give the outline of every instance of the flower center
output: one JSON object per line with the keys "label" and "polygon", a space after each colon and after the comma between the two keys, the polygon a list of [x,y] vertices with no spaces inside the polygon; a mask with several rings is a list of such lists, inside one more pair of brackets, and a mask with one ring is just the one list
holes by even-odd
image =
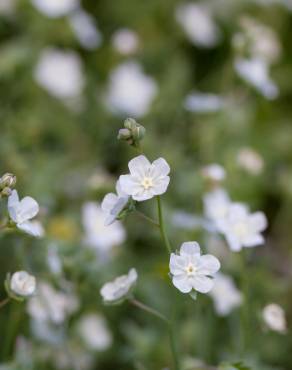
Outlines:
{"label": "flower center", "polygon": [[248,233],[248,228],[246,224],[242,222],[240,222],[234,225],[234,231],[237,236],[242,237],[246,236]]}
{"label": "flower center", "polygon": [[148,177],[145,177],[142,182],[142,186],[143,186],[145,190],[147,190],[153,186],[152,178]]}
{"label": "flower center", "polygon": [[195,273],[196,269],[194,265],[191,264],[190,263],[186,269],[187,275],[193,275]]}

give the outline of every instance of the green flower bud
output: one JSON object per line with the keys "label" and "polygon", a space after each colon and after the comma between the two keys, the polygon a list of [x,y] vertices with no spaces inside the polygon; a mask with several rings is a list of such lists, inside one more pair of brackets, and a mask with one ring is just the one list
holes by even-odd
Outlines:
{"label": "green flower bud", "polygon": [[0,182],[0,188],[3,189],[7,187],[8,188],[14,188],[14,187],[16,184],[16,176],[10,173],[6,173],[1,177]]}
{"label": "green flower bud", "polygon": [[141,125],[140,124],[136,124],[136,127],[132,130],[132,134],[134,141],[134,142],[138,142],[142,140],[144,137],[146,132],[145,128]]}
{"label": "green flower bud", "polygon": [[118,140],[127,140],[131,139],[132,135],[131,131],[129,129],[125,128],[121,129],[120,128],[118,135]]}
{"label": "green flower bud", "polygon": [[125,128],[130,130],[131,131],[136,127],[137,123],[133,118],[127,118],[124,122],[124,126]]}

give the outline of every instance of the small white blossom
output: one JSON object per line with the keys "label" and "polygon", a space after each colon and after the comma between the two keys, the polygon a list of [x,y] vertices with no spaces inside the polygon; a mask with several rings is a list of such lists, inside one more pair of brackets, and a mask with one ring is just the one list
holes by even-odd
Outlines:
{"label": "small white blossom", "polygon": [[193,289],[201,293],[207,293],[212,289],[214,284],[213,279],[214,275],[220,268],[220,263],[218,259],[211,255],[201,255],[200,247],[197,242],[184,242],[181,246],[179,254],[172,253],[170,257],[170,272],[172,276],[172,281],[175,287],[183,293],[190,293]]}
{"label": "small white blossom", "polygon": [[139,45],[139,39],[136,33],[133,31],[129,29],[124,28],[116,31],[113,36],[112,41],[114,48],[121,54],[126,55],[134,53],[137,49]]}
{"label": "small white blossom", "polygon": [[262,157],[261,157],[259,153],[252,149],[247,147],[248,148],[242,148],[238,153],[237,158],[237,162],[239,165],[241,167],[251,174],[254,175],[259,175],[262,171],[264,166],[264,162]]}
{"label": "small white blossom", "polygon": [[118,277],[111,282],[104,284],[100,291],[100,293],[105,303],[112,304],[117,303],[126,298],[129,294],[136,283],[138,277],[136,269],[131,268],[127,275],[123,275]]}
{"label": "small white blossom", "polygon": [[263,232],[267,226],[267,220],[265,215],[261,212],[256,212],[251,214],[246,206],[242,204],[238,203],[232,203],[229,207],[226,217],[218,221],[217,225],[219,230],[223,233],[227,241],[229,246],[232,251],[240,251],[244,247],[253,247],[260,245],[264,243],[264,238],[261,234],[262,230]]}
{"label": "small white blossom", "polygon": [[221,316],[225,316],[229,314],[233,309],[239,306],[242,302],[242,295],[235,285],[232,279],[228,276],[221,273],[217,273],[213,288],[210,294],[214,302],[215,307],[217,314]]}
{"label": "small white blossom", "polygon": [[128,165],[130,172],[128,175],[121,175],[119,179],[122,191],[131,196],[134,200],[143,201],[166,192],[170,179],[168,175],[171,169],[165,159],[159,158],[151,163],[143,154],[131,160]]}
{"label": "small white blossom", "polygon": [[218,223],[219,222],[226,217],[231,201],[227,193],[224,189],[216,189],[204,195],[203,201],[204,203],[204,212],[207,218],[214,222],[215,226],[216,227]]}
{"label": "small white blossom", "polygon": [[219,182],[224,180],[226,175],[226,173],[225,168],[220,165],[215,163],[206,166],[202,168],[202,173],[204,177],[212,181]]}
{"label": "small white blossom", "polygon": [[18,271],[13,274],[10,281],[10,287],[11,291],[17,295],[17,296],[26,297],[33,295],[36,289],[36,278],[25,271]]}
{"label": "small white blossom", "polygon": [[12,221],[16,224],[17,228],[33,236],[38,237],[43,237],[44,231],[41,225],[38,221],[29,221],[33,218],[38,214],[39,210],[39,206],[37,202],[32,198],[28,196],[19,201],[18,192],[14,189],[8,199],[8,212],[10,217]]}
{"label": "small white blossom", "polygon": [[83,224],[85,231],[85,244],[95,249],[102,254],[107,254],[112,248],[117,246],[123,243],[126,237],[126,233],[124,228],[121,222],[117,221],[109,226],[105,226],[106,219],[103,211],[98,203],[92,202],[88,202],[83,205],[82,212],[82,218]]}
{"label": "small white blossom", "polygon": [[286,320],[285,313],[282,307],[277,304],[273,303],[272,303],[264,307],[262,314],[264,320],[269,329],[276,331],[280,333],[285,333],[287,329],[287,325]]}
{"label": "small white blossom", "polygon": [[157,92],[157,85],[154,79],[144,74],[140,65],[136,62],[130,61],[119,66],[110,74],[110,82],[107,97],[107,104],[110,109],[120,114],[126,114],[135,118],[144,116],[148,111],[153,100]]}
{"label": "small white blossom", "polygon": [[122,191],[119,181],[117,181],[116,188],[116,190],[117,194],[111,193],[107,194],[104,198],[101,204],[101,207],[105,215],[105,226],[111,225],[117,218],[120,213],[124,208],[128,202],[129,198],[129,197],[126,193]]}
{"label": "small white blossom", "polygon": [[207,48],[212,48],[218,43],[220,39],[221,33],[213,19],[211,15],[209,10],[201,4],[189,3],[184,4],[179,6],[176,10],[176,19],[181,26],[184,30],[187,36],[192,43],[197,46]]}
{"label": "small white blossom", "polygon": [[184,104],[185,109],[192,112],[203,113],[207,113],[214,112],[218,111],[224,107],[225,103],[225,99],[218,95],[213,94],[209,93],[193,92],[188,95],[185,99]]}
{"label": "small white blossom", "polygon": [[87,314],[82,316],[78,323],[78,332],[81,338],[89,350],[98,351],[103,351],[109,348],[112,342],[112,336],[107,326],[105,319],[101,315],[97,314]]}
{"label": "small white blossom", "polygon": [[57,18],[68,14],[79,6],[79,0],[31,0],[32,3],[37,9],[39,11],[46,16],[50,18]]}
{"label": "small white blossom", "polygon": [[72,51],[63,51],[51,48],[43,50],[35,70],[34,72],[34,76],[37,82],[52,95],[60,99],[68,99],[79,98],[82,92],[84,85],[84,77],[83,77],[81,61],[78,55]]}

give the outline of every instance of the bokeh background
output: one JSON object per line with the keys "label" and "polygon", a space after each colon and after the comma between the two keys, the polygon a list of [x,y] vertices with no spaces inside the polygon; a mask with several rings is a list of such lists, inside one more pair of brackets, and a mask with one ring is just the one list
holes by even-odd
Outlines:
{"label": "bokeh background", "polygon": [[[99,291],[104,282],[135,267],[139,274],[137,297],[169,315],[175,314],[178,318],[176,330],[185,370],[217,368],[221,363],[242,360],[253,370],[292,370],[292,340],[289,328],[292,311],[291,295],[292,149],[291,103],[292,99],[292,3],[288,0],[211,0],[184,2],[176,0],[120,1],[93,0],[0,0],[0,173],[11,172],[17,175],[17,188],[21,196],[29,195],[37,199],[41,207],[40,217],[47,235],[40,240],[13,233],[2,233],[0,241],[1,258],[0,281],[4,281],[6,273],[25,268],[42,281],[74,299],[62,320],[40,323],[28,312],[27,305],[14,302],[0,311],[0,370],[98,369],[141,370],[167,369],[172,367],[167,335],[164,325],[127,304],[115,307],[103,307]],[[246,202],[254,212],[259,209],[266,213],[269,221],[265,246],[254,248],[248,257],[249,295],[248,309],[249,315],[247,347],[243,355],[239,349],[240,334],[239,309],[235,309],[226,317],[217,316],[211,296],[201,296],[196,302],[175,290],[168,277],[168,261],[157,231],[133,214],[109,230],[103,228],[100,213],[90,214],[90,202],[100,202],[106,193],[113,190],[118,176],[127,172],[127,163],[135,154],[134,150],[115,138],[126,117],[133,117],[146,128],[147,134],[143,143],[144,151],[152,161],[162,155],[171,165],[171,184],[163,202],[170,238],[177,247],[185,240],[198,240],[202,247],[221,258],[223,272],[233,277],[235,284],[240,287],[239,255],[230,252],[222,239],[207,232],[196,221],[203,213],[203,195],[207,190],[201,169],[214,161],[226,169],[224,186],[234,200]],[[284,307],[288,322],[288,332],[281,334],[268,330],[262,320],[262,308],[272,301]],[[92,348],[80,333],[81,319],[91,314],[98,315],[101,343]],[[140,210],[156,218],[155,202],[149,201],[140,205]],[[96,226],[95,241],[88,242],[86,235],[90,222]],[[1,296],[6,297],[3,286]]]}

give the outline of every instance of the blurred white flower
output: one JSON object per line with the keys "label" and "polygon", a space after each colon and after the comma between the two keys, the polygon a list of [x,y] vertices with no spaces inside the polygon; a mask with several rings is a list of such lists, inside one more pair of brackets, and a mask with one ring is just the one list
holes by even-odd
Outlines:
{"label": "blurred white flower", "polygon": [[233,309],[239,306],[242,302],[242,295],[235,285],[231,277],[218,272],[214,281],[214,286],[210,294],[214,302],[215,307],[217,314],[221,316],[225,316],[229,314]]}
{"label": "blurred white flower", "polygon": [[72,13],[69,17],[69,21],[72,28],[75,34],[81,45],[85,48],[90,50],[95,49],[99,47],[102,41],[102,36],[100,32],[97,28],[96,23],[93,17],[89,14],[83,10],[79,9]]}
{"label": "blurred white flower", "polygon": [[224,180],[226,175],[226,172],[223,166],[222,166],[218,164],[214,163],[203,167],[202,170],[202,175],[207,179],[216,182],[220,182]]}
{"label": "blurred white flower", "polygon": [[27,308],[28,313],[36,320],[43,321],[49,321],[56,324],[60,324],[63,323],[67,316],[68,316],[75,312],[79,307],[79,303],[77,299],[74,295],[57,291],[50,285],[45,282],[41,282],[38,284],[37,295],[31,298],[28,303]]}
{"label": "blurred white flower", "polygon": [[261,234],[262,230],[263,232],[267,226],[267,221],[266,217],[263,212],[256,212],[251,214],[246,206],[242,204],[238,203],[232,203],[229,207],[226,217],[220,220],[218,220],[217,225],[218,229],[223,233],[231,250],[234,251],[240,251],[244,247],[254,247],[260,245],[264,243],[264,238]]}
{"label": "blurred white flower", "polygon": [[235,69],[239,76],[256,89],[266,98],[271,100],[276,99],[279,93],[277,85],[272,81],[269,75],[269,71],[267,63],[263,60],[259,58],[243,59],[245,58],[237,58],[234,65]]}
{"label": "blurred white flower", "polygon": [[109,226],[105,226],[105,216],[99,204],[94,202],[88,202],[83,205],[82,214],[82,219],[85,232],[85,243],[89,246],[95,249],[102,254],[106,254],[114,247],[119,245],[123,243],[126,237],[126,233],[124,228],[121,222],[117,221]]}
{"label": "blurred white flower", "polygon": [[15,10],[16,2],[18,0],[0,0],[0,14],[4,15],[8,15],[13,14],[14,10]]}
{"label": "blurred white flower", "polygon": [[139,43],[139,39],[137,33],[131,30],[126,28],[122,28],[122,29],[117,30],[114,34],[112,38],[112,43],[115,49],[121,54],[126,55],[134,53],[138,49]]}
{"label": "blurred white flower", "polygon": [[38,214],[39,210],[39,206],[37,202],[32,198],[28,196],[24,198],[20,201],[16,190],[13,190],[11,194],[8,198],[8,212],[10,217],[12,221],[16,224],[17,228],[33,236],[37,237],[41,237],[44,235],[44,231],[41,225],[38,221],[29,221],[33,218]]}
{"label": "blurred white flower", "polygon": [[74,51],[63,51],[52,48],[48,48],[43,50],[34,72],[34,76],[37,82],[52,95],[60,99],[78,98],[81,94],[84,86],[84,77],[82,71],[82,65],[79,57]]}
{"label": "blurred white flower", "polygon": [[100,291],[102,297],[104,302],[108,304],[113,304],[118,303],[127,297],[136,283],[138,276],[136,269],[132,267],[127,275],[123,275],[118,277],[112,281],[104,284]]}
{"label": "blurred white flower", "polygon": [[276,331],[280,333],[285,333],[287,330],[287,325],[286,320],[285,313],[282,307],[277,304],[273,303],[270,304],[266,306],[265,306],[262,313],[265,324],[267,325],[270,330]]}
{"label": "blurred white flower", "polygon": [[178,211],[173,212],[171,220],[172,220],[172,223],[175,227],[187,230],[194,230],[203,227],[204,223],[205,223],[204,219],[195,215],[194,214],[179,210],[176,210]]}
{"label": "blurred white flower", "polygon": [[151,163],[149,161],[143,154],[131,160],[128,165],[130,171],[130,175],[121,175],[119,179],[121,188],[126,194],[131,195],[134,200],[141,201],[147,200],[157,195],[160,195],[166,192],[170,179],[168,175],[170,171],[170,167],[164,158],[160,158]]}
{"label": "blurred white flower", "polygon": [[179,6],[176,10],[176,19],[181,26],[184,30],[187,36],[191,42],[195,45],[200,47],[211,48],[217,45],[221,37],[221,33],[219,29],[213,19],[211,14],[209,10],[201,4],[190,2]]}
{"label": "blurred white flower", "polygon": [[97,314],[87,314],[82,316],[78,323],[78,332],[81,338],[89,350],[98,351],[103,351],[107,349],[111,346],[112,340],[112,336],[107,326],[105,319],[101,315]]}
{"label": "blurred white flower", "polygon": [[141,117],[147,113],[154,98],[157,92],[157,85],[154,79],[144,74],[140,65],[135,62],[131,61],[120,65],[114,70],[112,72],[110,76],[110,82],[107,97],[107,104],[111,110],[118,112],[116,113],[126,114],[135,117]]}
{"label": "blurred white flower", "polygon": [[51,18],[55,18],[63,16],[68,14],[79,6],[79,0],[31,0],[32,4],[36,7],[36,9],[46,16]]}
{"label": "blurred white flower", "polygon": [[220,263],[218,259],[211,255],[201,255],[200,247],[197,242],[184,242],[181,246],[179,254],[171,253],[169,266],[173,284],[178,289],[183,293],[190,293],[193,289],[201,293],[206,293],[210,291],[214,284],[213,279],[214,275],[220,268]]}
{"label": "blurred white flower", "polygon": [[245,147],[247,148],[241,148],[238,153],[237,158],[237,162],[239,165],[241,167],[251,174],[254,175],[259,175],[262,171],[264,166],[264,162],[262,157],[256,151],[251,148]]}
{"label": "blurred white flower", "polygon": [[214,222],[215,226],[217,226],[217,223],[226,217],[231,201],[228,194],[227,193],[224,189],[218,188],[204,195],[203,201],[204,203],[204,212],[207,218]]}
{"label": "blurred white flower", "polygon": [[10,281],[10,287],[11,291],[17,295],[17,296],[26,297],[33,295],[36,289],[36,278],[25,271],[18,271],[13,274]]}
{"label": "blurred white flower", "polygon": [[126,193],[122,191],[119,180],[118,182],[117,180],[116,186],[116,190],[117,194],[111,193],[107,194],[104,198],[101,204],[101,207],[105,215],[105,226],[111,225],[117,218],[120,213],[124,208],[127,203],[128,203],[129,197]]}
{"label": "blurred white flower", "polygon": [[225,104],[225,99],[221,96],[209,93],[192,92],[185,98],[184,105],[185,109],[192,112],[202,113],[206,113],[215,112],[223,108]]}

